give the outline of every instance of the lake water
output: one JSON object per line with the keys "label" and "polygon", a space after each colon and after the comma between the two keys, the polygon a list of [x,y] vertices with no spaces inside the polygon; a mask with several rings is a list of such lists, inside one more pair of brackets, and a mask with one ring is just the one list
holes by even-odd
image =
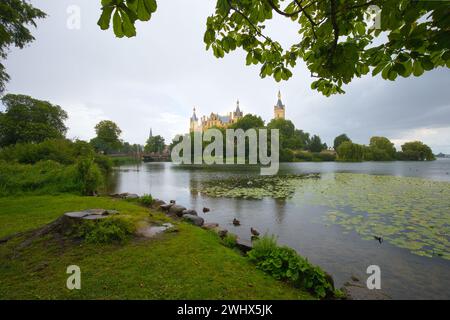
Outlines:
{"label": "lake water", "polygon": [[[382,291],[395,299],[450,299],[450,261],[439,257],[426,257],[413,254],[408,250],[393,245],[386,241],[381,244],[374,240],[364,240],[356,231],[346,232],[338,225],[326,225],[322,219],[328,209],[326,205],[301,203],[295,201],[266,198],[259,200],[210,197],[196,191],[203,181],[233,177],[249,177],[259,175],[259,168],[243,166],[210,167],[206,168],[177,166],[170,163],[145,163],[138,165],[123,166],[115,170],[111,178],[110,192],[127,192],[141,194],[149,194],[166,201],[174,199],[180,204],[196,210],[208,222],[216,222],[243,239],[250,239],[250,226],[262,232],[276,235],[280,244],[284,244],[294,248],[301,254],[333,275],[337,287],[341,286],[354,274],[364,283],[368,276],[365,271],[369,265],[378,265],[381,269]],[[279,174],[297,174],[318,173],[326,175],[341,173],[355,173],[386,176],[414,177],[450,183],[450,159],[439,159],[432,162],[379,162],[345,163],[328,162],[318,163],[297,163],[281,164]],[[239,219],[242,226],[234,227],[231,222],[235,218]],[[442,211],[448,222],[450,206]],[[212,211],[203,215],[202,207],[209,207]],[[450,241],[449,235],[445,234],[445,241]]]}

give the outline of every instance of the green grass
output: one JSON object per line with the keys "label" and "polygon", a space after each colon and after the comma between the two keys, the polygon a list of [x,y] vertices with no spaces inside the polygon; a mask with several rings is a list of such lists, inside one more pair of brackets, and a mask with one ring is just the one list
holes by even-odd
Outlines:
{"label": "green grass", "polygon": [[[0,299],[311,299],[310,294],[278,281],[258,270],[248,259],[237,252],[222,245],[216,234],[182,222],[176,224],[176,232],[169,232],[147,240],[132,240],[123,245],[99,245],[66,241],[58,241],[47,237],[36,241],[29,246],[19,250],[16,246],[22,239],[16,238],[4,244],[0,244]],[[124,215],[136,220],[146,218],[155,221],[169,221],[163,214],[154,212],[150,216],[148,210],[134,203],[102,197],[83,197],[68,195],[59,196],[34,196],[15,198],[0,198],[0,237],[38,227],[55,219],[65,212],[91,208],[117,209]],[[81,290],[66,290],[66,267],[73,264],[81,267]]]}

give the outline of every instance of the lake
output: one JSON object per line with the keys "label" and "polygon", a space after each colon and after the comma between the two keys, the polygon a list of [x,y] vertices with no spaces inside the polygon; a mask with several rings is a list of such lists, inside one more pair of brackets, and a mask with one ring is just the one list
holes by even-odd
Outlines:
{"label": "lake", "polygon": [[[258,199],[233,197],[244,189],[227,185],[221,182],[231,178],[258,185],[259,168],[244,166],[189,167],[174,165],[170,163],[145,163],[117,168],[112,174],[109,191],[148,194],[166,201],[173,199],[185,207],[194,209],[208,222],[216,222],[243,239],[250,239],[250,226],[264,233],[277,235],[279,243],[295,248],[298,252],[333,275],[337,287],[342,286],[353,274],[364,283],[368,276],[365,271],[369,265],[380,265],[382,291],[395,299],[450,299],[450,159],[440,159],[430,162],[372,162],[352,163],[318,162],[280,164],[278,187],[285,184],[291,196],[285,199],[276,199],[269,196]],[[291,180],[292,175],[321,174],[313,179]],[[373,235],[381,235],[386,240],[381,243],[373,239]],[[242,223],[237,228],[231,224],[234,217]],[[202,207],[209,207],[212,211],[203,215]],[[217,196],[217,187],[228,196]],[[261,191],[254,188],[247,191]]]}

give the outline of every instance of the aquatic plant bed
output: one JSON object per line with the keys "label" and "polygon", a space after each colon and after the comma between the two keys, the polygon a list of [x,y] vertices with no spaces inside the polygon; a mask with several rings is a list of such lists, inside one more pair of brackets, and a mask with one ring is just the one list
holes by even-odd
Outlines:
{"label": "aquatic plant bed", "polygon": [[244,198],[242,199],[262,199],[266,197],[271,198],[282,199],[291,198],[294,194],[299,180],[308,179],[317,179],[321,176],[317,174],[312,174],[310,175],[288,175],[266,176],[241,176],[224,179],[218,179],[203,181],[201,181],[198,189],[193,190],[211,197]]}
{"label": "aquatic plant bed", "polygon": [[430,257],[436,257],[450,260],[450,183],[429,180],[413,177],[380,176],[376,175],[345,173],[300,176],[296,175],[233,178],[221,180],[213,180],[202,183],[200,191],[204,194],[213,197],[225,197],[251,199],[274,198],[282,198],[294,203],[315,205],[325,207],[327,212],[323,220],[327,224],[337,224],[343,227],[345,232],[355,231],[360,234],[363,239],[374,240],[375,236],[394,245],[408,250],[414,254]]}

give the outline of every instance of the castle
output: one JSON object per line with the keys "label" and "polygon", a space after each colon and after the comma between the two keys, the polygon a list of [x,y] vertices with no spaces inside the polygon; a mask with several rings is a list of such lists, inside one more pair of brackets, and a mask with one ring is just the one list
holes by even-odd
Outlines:
{"label": "castle", "polygon": [[[190,120],[190,132],[195,132],[204,131],[212,127],[224,128],[228,127],[237,121],[244,116],[243,112],[240,110],[239,99],[236,104],[236,108],[234,112],[230,112],[226,115],[220,115],[216,113],[211,113],[209,117],[204,116],[199,120],[197,117],[195,107],[193,110],[193,114]],[[274,119],[285,119],[285,106],[281,100],[281,93],[279,90],[278,95],[278,100],[274,108]]]}

